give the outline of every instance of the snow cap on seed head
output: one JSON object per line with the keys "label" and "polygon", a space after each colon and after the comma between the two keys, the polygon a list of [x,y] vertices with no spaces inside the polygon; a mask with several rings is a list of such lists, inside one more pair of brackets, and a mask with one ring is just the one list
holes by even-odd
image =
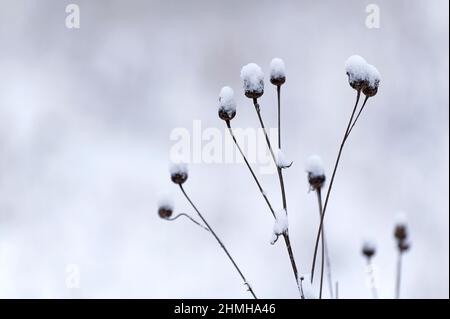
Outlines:
{"label": "snow cap on seed head", "polygon": [[279,58],[273,58],[270,64],[270,79],[271,83],[277,86],[280,86],[285,83],[286,79],[285,68],[285,64],[283,60]]}
{"label": "snow cap on seed head", "polygon": [[258,98],[262,96],[264,92],[264,74],[261,69],[256,63],[250,63],[242,67],[241,71],[240,76],[244,83],[243,84],[245,94],[248,98],[252,98],[254,99]]}
{"label": "snow cap on seed head", "polygon": [[350,86],[356,90],[361,91],[367,96],[369,97],[373,96],[377,94],[379,84],[381,80],[380,74],[376,68],[372,65],[368,63],[365,59],[358,55],[353,55],[349,57],[345,63],[345,70],[348,77],[349,82]]}
{"label": "snow cap on seed head", "polygon": [[370,239],[365,239],[367,240],[364,240],[362,248],[362,254],[366,257],[370,259],[371,258],[375,255],[376,251],[376,245],[374,241]]}
{"label": "snow cap on seed head", "polygon": [[161,218],[166,219],[171,217],[174,209],[174,205],[172,199],[168,193],[160,193],[156,196],[158,197],[158,202],[157,200],[158,206],[158,213],[160,217]]}
{"label": "snow cap on seed head", "polygon": [[326,178],[323,163],[321,158],[317,155],[312,155],[307,159],[306,163],[306,167],[305,169],[308,175],[308,179],[310,186],[312,190],[317,190],[322,188],[325,182]]}
{"label": "snow cap on seed head", "polygon": [[233,119],[235,117],[236,113],[236,103],[234,97],[234,92],[232,88],[227,86],[226,86],[221,89],[219,96],[219,108],[218,113],[220,118],[225,121],[229,121]]}
{"label": "snow cap on seed head", "polygon": [[188,176],[188,171],[187,164],[180,162],[174,162],[170,164],[170,169],[169,169],[171,177],[172,182],[173,182],[180,185],[184,183],[187,180]]}

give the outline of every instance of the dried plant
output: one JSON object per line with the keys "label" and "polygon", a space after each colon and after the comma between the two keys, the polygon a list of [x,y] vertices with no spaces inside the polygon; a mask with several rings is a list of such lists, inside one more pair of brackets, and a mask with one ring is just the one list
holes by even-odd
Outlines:
{"label": "dried plant", "polygon": [[[270,62],[270,82],[276,87],[277,105],[278,141],[276,149],[271,142],[263,118],[259,101],[265,92],[264,81],[264,75],[260,67],[254,63],[249,63],[242,68],[241,73],[245,97],[251,99],[254,108],[271,158],[276,167],[281,197],[282,209],[275,209],[263,188],[261,183],[240,144],[233,130],[231,123],[236,115],[236,103],[233,89],[227,86],[222,88],[219,95],[218,115],[220,119],[224,121],[227,129],[236,147],[241,155],[269,210],[274,219],[273,236],[270,244],[275,244],[280,236],[283,237],[299,294],[301,299],[314,297],[312,290],[318,248],[321,241],[321,264],[319,294],[318,298],[323,298],[323,288],[325,269],[327,274],[330,298],[339,298],[339,283],[332,280],[331,263],[325,233],[324,220],[337,171],[344,148],[369,99],[377,94],[380,81],[380,76],[376,68],[368,63],[361,57],[354,55],[347,60],[345,67],[350,86],[356,91],[356,101],[342,139],[326,193],[324,203],[322,199],[322,190],[325,186],[326,178],[325,170],[319,156],[313,156],[308,159],[306,169],[310,190],[314,191],[317,197],[319,216],[319,225],[315,241],[310,275],[300,275],[296,263],[289,234],[288,219],[288,209],[283,171],[291,166],[292,162],[287,162],[281,149],[282,142],[281,117],[281,87],[286,83],[285,62],[277,57]],[[183,215],[197,225],[210,232],[225,252],[254,298],[256,298],[252,288],[222,242],[189,197],[182,185],[188,178],[187,169],[183,166],[176,166],[171,171],[171,180],[178,185],[182,193],[197,214],[202,223],[198,222],[187,214],[182,214],[172,217],[172,208],[162,206],[158,209],[160,217],[169,220],[174,220]],[[401,261],[402,255],[409,247],[406,234],[406,225],[398,224],[395,231],[399,253],[397,272],[396,297],[400,296]],[[371,268],[371,259],[375,253],[375,248],[367,244],[363,248],[363,254],[367,259],[368,264]],[[372,273],[370,278],[373,288],[372,293],[375,299],[379,297],[375,285],[375,280]],[[362,106],[357,110],[362,93],[365,97]]]}

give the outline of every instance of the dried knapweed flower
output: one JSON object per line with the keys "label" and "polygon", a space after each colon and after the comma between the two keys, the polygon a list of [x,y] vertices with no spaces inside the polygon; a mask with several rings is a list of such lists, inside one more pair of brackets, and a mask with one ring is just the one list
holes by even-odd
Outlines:
{"label": "dried knapweed flower", "polygon": [[188,172],[187,165],[183,163],[172,163],[170,169],[170,173],[172,182],[176,184],[181,185],[187,180],[188,176]]}
{"label": "dried knapweed flower", "polygon": [[236,103],[234,99],[234,93],[233,89],[227,86],[226,86],[221,89],[219,96],[219,108],[218,113],[220,118],[225,121],[229,121],[233,119],[235,117],[236,113]]}
{"label": "dried knapweed flower", "polygon": [[273,228],[273,233],[272,238],[270,243],[273,245],[277,241],[279,236],[285,234],[287,234],[288,230],[288,217],[286,211],[287,210],[281,209],[283,210],[276,211],[275,214],[275,220]]}
{"label": "dried knapweed flower", "polygon": [[279,149],[278,148],[275,152],[275,156],[276,162],[277,167],[281,169],[285,169],[291,167],[293,163],[292,161],[288,161],[285,156],[283,152]]}
{"label": "dried knapweed flower", "polygon": [[322,159],[317,155],[312,155],[307,159],[306,166],[306,171],[308,175],[308,181],[312,190],[320,190],[323,186],[326,180]]}
{"label": "dried knapweed flower", "polygon": [[376,246],[373,241],[366,240],[363,244],[362,250],[362,254],[369,259],[370,259],[375,255],[376,251]]}
{"label": "dried knapweed flower", "polygon": [[404,252],[408,250],[410,248],[410,244],[408,241],[408,231],[407,226],[406,219],[405,215],[402,213],[397,215],[397,221],[395,225],[394,234],[395,239],[396,238],[397,242],[397,246],[400,252]]}
{"label": "dried knapweed flower", "polygon": [[276,86],[280,86],[284,84],[286,80],[285,69],[285,65],[283,60],[279,58],[273,58],[270,64],[270,80],[272,84]]}
{"label": "dried knapweed flower", "polygon": [[371,97],[377,94],[378,89],[381,79],[381,77],[377,69],[371,64],[367,63],[365,59],[358,55],[353,55],[346,61],[345,66],[346,74],[348,75],[349,83],[351,87],[358,91],[362,91],[367,97]]}
{"label": "dried knapweed flower", "polygon": [[249,98],[256,99],[262,96],[264,92],[264,74],[261,69],[256,63],[250,63],[242,67],[240,76],[244,83],[244,87],[245,95]]}
{"label": "dried knapweed flower", "polygon": [[159,194],[158,205],[158,213],[159,217],[163,219],[167,219],[171,217],[173,213],[174,209],[174,206],[172,201],[170,198],[167,194]]}

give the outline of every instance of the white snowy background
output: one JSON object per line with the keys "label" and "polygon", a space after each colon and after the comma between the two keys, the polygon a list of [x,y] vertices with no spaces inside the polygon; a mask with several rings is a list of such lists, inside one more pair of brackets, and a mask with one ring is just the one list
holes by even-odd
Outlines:
{"label": "white snowy background", "polygon": [[[339,281],[341,298],[371,298],[360,250],[363,237],[375,238],[379,249],[374,261],[378,270],[381,297],[393,297],[396,250],[392,235],[395,212],[405,211],[409,217],[412,248],[405,257],[402,296],[414,298],[449,298],[449,100],[448,1],[386,1],[100,1],[76,0],[81,9],[81,29],[72,31],[65,27],[67,1],[0,0],[0,298],[21,297],[232,298],[250,297],[231,265],[210,235],[184,220],[168,223],[156,215],[156,193],[172,188],[178,212],[194,213],[168,178],[169,134],[176,127],[192,128],[193,120],[201,120],[203,127],[225,128],[217,116],[217,97],[222,85],[232,85],[237,95],[238,113],[233,125],[244,128],[258,125],[250,100],[243,97],[239,69],[246,63],[257,62],[267,75],[272,57],[283,57],[287,70],[287,82],[283,89],[283,149],[294,165],[285,172],[291,239],[301,273],[309,271],[318,216],[314,193],[309,193],[303,164],[310,154],[321,154],[329,175],[356,94],[348,85],[343,62],[356,52],[378,68],[383,77],[379,94],[370,101],[345,150],[326,218],[334,279]],[[273,220],[245,166],[240,164],[192,164],[186,188],[239,263],[260,298],[294,298],[298,296],[283,242],[270,246]],[[266,92],[260,102],[267,125],[276,126],[275,92],[266,77]],[[368,30],[365,25],[367,3],[377,3],[381,11],[381,28]],[[276,208],[280,208],[279,188],[275,174],[261,177]],[[81,275],[79,289],[67,289],[67,265],[77,265]]]}

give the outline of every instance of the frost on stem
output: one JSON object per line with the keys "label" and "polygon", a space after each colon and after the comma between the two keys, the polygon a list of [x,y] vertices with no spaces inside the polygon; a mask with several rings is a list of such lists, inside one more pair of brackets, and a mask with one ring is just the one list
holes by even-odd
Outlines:
{"label": "frost on stem", "polygon": [[184,183],[187,180],[188,176],[188,169],[186,164],[184,163],[172,163],[170,166],[170,173],[172,182],[173,182],[180,185]]}
{"label": "frost on stem", "polygon": [[372,64],[367,63],[365,59],[358,55],[354,55],[349,57],[345,63],[345,70],[348,76],[349,82],[352,88],[358,91],[362,91],[367,97],[371,97],[377,94],[379,84],[381,80],[380,74],[376,68]]}
{"label": "frost on stem", "polygon": [[285,83],[286,79],[285,69],[285,65],[283,60],[279,58],[273,58],[270,64],[270,80],[273,85],[280,86]]}
{"label": "frost on stem", "polygon": [[275,212],[275,220],[273,228],[273,235],[271,241],[271,245],[275,244],[276,240],[277,241],[279,236],[287,233],[288,231],[288,217],[286,211],[283,209]]}
{"label": "frost on stem", "polygon": [[159,194],[158,197],[158,214],[162,219],[166,219],[171,217],[173,213],[174,209],[174,205],[172,200],[169,196],[168,194]]}
{"label": "frost on stem", "polygon": [[261,69],[256,63],[250,63],[242,67],[241,71],[240,76],[244,83],[243,88],[244,86],[245,95],[249,98],[256,99],[262,96],[264,92],[264,74]]}
{"label": "frost on stem", "polygon": [[277,167],[281,169],[290,168],[293,163],[292,161],[288,161],[285,156],[283,152],[279,149],[277,149],[276,152],[275,156],[276,162]]}
{"label": "frost on stem", "polygon": [[311,155],[307,160],[305,169],[308,175],[308,181],[312,190],[318,190],[322,188],[325,182],[326,178],[324,170],[324,168],[322,160],[318,155]]}
{"label": "frost on stem", "polygon": [[234,93],[233,89],[227,86],[226,86],[221,89],[219,96],[219,106],[218,113],[220,118],[225,121],[229,121],[233,119],[235,117],[236,113],[236,103],[234,99]]}

